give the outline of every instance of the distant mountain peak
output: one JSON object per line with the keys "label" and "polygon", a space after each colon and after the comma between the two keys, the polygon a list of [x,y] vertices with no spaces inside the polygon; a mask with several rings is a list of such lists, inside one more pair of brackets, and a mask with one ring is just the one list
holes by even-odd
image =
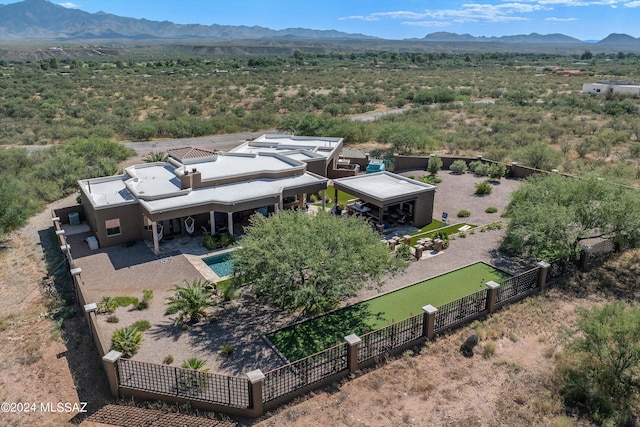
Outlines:
{"label": "distant mountain peak", "polygon": [[280,38],[317,39],[353,39],[357,40],[378,38],[359,34],[354,34],[329,30],[316,30],[299,28],[280,30],[274,30],[258,26],[227,26],[214,24],[209,26],[197,24],[180,25],[167,21],[162,22],[123,17],[104,12],[90,13],[74,8],[66,8],[46,0],[23,0],[23,1],[0,6],[2,10],[0,17],[0,39],[9,40],[41,39],[45,40],[120,39],[202,39],[219,40]]}
{"label": "distant mountain peak", "polygon": [[422,39],[427,41],[450,42],[488,42],[511,43],[560,43],[564,44],[581,43],[579,40],[559,33],[543,35],[535,32],[527,35],[516,35],[496,37],[474,36],[467,34],[460,35],[455,33],[445,32],[433,32]]}

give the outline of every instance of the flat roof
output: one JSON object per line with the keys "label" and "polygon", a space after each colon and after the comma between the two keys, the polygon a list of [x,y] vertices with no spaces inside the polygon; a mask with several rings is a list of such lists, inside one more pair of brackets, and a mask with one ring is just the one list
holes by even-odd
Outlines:
{"label": "flat roof", "polygon": [[78,181],[78,184],[84,189],[84,193],[90,197],[90,201],[93,206],[98,208],[137,202],[137,200],[129,191],[126,187],[125,180],[129,178],[127,175],[114,176],[102,178],[97,178]]}
{"label": "flat roof", "polygon": [[150,163],[131,166],[125,169],[130,178],[125,183],[131,192],[138,197],[145,198],[151,198],[165,196],[181,191],[181,186],[179,178],[175,175],[175,167],[168,163]]}
{"label": "flat roof", "polygon": [[251,141],[246,142],[231,150],[231,152],[242,153],[277,153],[287,155],[287,152],[296,152],[306,151],[326,158],[331,156],[340,145],[343,138],[297,136],[277,134],[265,134]]}
{"label": "flat roof", "polygon": [[234,153],[219,153],[215,159],[210,159],[199,162],[191,162],[182,168],[177,169],[176,173],[183,174],[185,169],[189,170],[196,168],[201,174],[202,181],[219,179],[227,177],[246,175],[251,175],[260,172],[275,172],[296,169],[304,170],[304,163],[298,160],[268,153],[254,153],[250,154]]}
{"label": "flat roof", "polygon": [[263,200],[270,197],[279,198],[283,189],[288,189],[327,182],[329,179],[308,173],[301,175],[277,179],[260,179],[211,187],[200,188],[178,196],[154,200],[141,200],[140,203],[151,213],[158,213],[202,205],[216,204],[231,205],[258,200]]}
{"label": "flat roof", "polygon": [[384,203],[396,201],[400,199],[407,199],[415,197],[422,193],[433,191],[435,186],[385,171],[369,174],[342,178],[334,180],[334,185],[340,190],[358,197],[364,196],[371,199]]}

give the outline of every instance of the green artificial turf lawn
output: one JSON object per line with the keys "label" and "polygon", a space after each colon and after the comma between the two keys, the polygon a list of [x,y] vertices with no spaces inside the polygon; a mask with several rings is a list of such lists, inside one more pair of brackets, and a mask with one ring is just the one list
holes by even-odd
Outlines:
{"label": "green artificial turf lawn", "polygon": [[[476,227],[475,225],[464,223],[459,223],[447,226],[443,223],[442,229],[437,227],[427,230],[414,233],[411,234],[410,246],[416,245],[418,240],[422,238],[432,238],[438,232],[443,232],[448,235],[457,233],[460,228],[468,224],[472,228]],[[430,224],[434,224],[435,220]]]}
{"label": "green artificial turf lawn", "polygon": [[486,282],[493,281],[499,282],[511,276],[485,263],[480,262],[413,285],[327,314],[266,335],[270,340],[289,361],[295,361],[323,350],[331,346],[344,341],[344,337],[350,334],[360,335],[380,328],[422,312],[422,307],[430,304],[437,307],[475,292],[486,288]]}
{"label": "green artificial turf lawn", "polygon": [[[348,200],[357,198],[347,193],[343,192],[339,190],[338,193],[338,204],[342,203],[342,204],[346,205]],[[326,192],[326,196],[332,199],[332,203],[327,203],[325,206],[328,208],[333,207],[334,203],[335,191],[334,186],[328,185]],[[314,205],[322,206],[322,200],[314,203]]]}

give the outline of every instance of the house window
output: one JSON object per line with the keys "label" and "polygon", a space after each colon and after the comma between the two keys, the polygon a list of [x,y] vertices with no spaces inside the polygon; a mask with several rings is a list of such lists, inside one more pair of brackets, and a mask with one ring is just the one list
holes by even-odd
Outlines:
{"label": "house window", "polygon": [[106,232],[108,237],[119,235],[121,234],[120,221],[118,217],[117,219],[113,219],[105,221]]}

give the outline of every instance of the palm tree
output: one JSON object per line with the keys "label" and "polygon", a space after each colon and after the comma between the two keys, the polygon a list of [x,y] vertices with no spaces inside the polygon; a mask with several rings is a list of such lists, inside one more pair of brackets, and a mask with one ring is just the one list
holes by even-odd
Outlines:
{"label": "palm tree", "polygon": [[143,158],[144,161],[148,163],[159,162],[167,162],[168,160],[168,154],[165,152],[155,151],[153,151],[149,153]]}
{"label": "palm tree", "polygon": [[178,375],[178,384],[179,390],[183,392],[197,393],[197,389],[204,387],[207,383],[209,377],[206,373],[210,370],[208,368],[204,368],[206,361],[195,358],[191,358],[184,361],[181,368],[193,371],[199,371],[197,372],[192,372],[180,371]]}
{"label": "palm tree", "polygon": [[206,363],[206,361],[199,359],[195,358],[186,359],[181,366],[182,368],[187,369],[197,370],[203,372],[207,372],[210,370],[207,368],[202,369]]}
{"label": "palm tree", "polygon": [[129,326],[117,329],[116,329],[112,335],[112,342],[111,349],[122,352],[124,357],[131,357],[140,349],[142,340],[142,333],[133,326]]}
{"label": "palm tree", "polygon": [[175,295],[169,299],[169,305],[165,313],[167,315],[179,313],[175,321],[176,325],[183,322],[187,319],[191,324],[195,324],[199,322],[200,318],[206,316],[206,308],[216,305],[210,299],[214,292],[207,290],[213,287],[212,283],[208,281],[201,282],[198,278],[191,283],[184,281],[187,286],[175,286]]}

